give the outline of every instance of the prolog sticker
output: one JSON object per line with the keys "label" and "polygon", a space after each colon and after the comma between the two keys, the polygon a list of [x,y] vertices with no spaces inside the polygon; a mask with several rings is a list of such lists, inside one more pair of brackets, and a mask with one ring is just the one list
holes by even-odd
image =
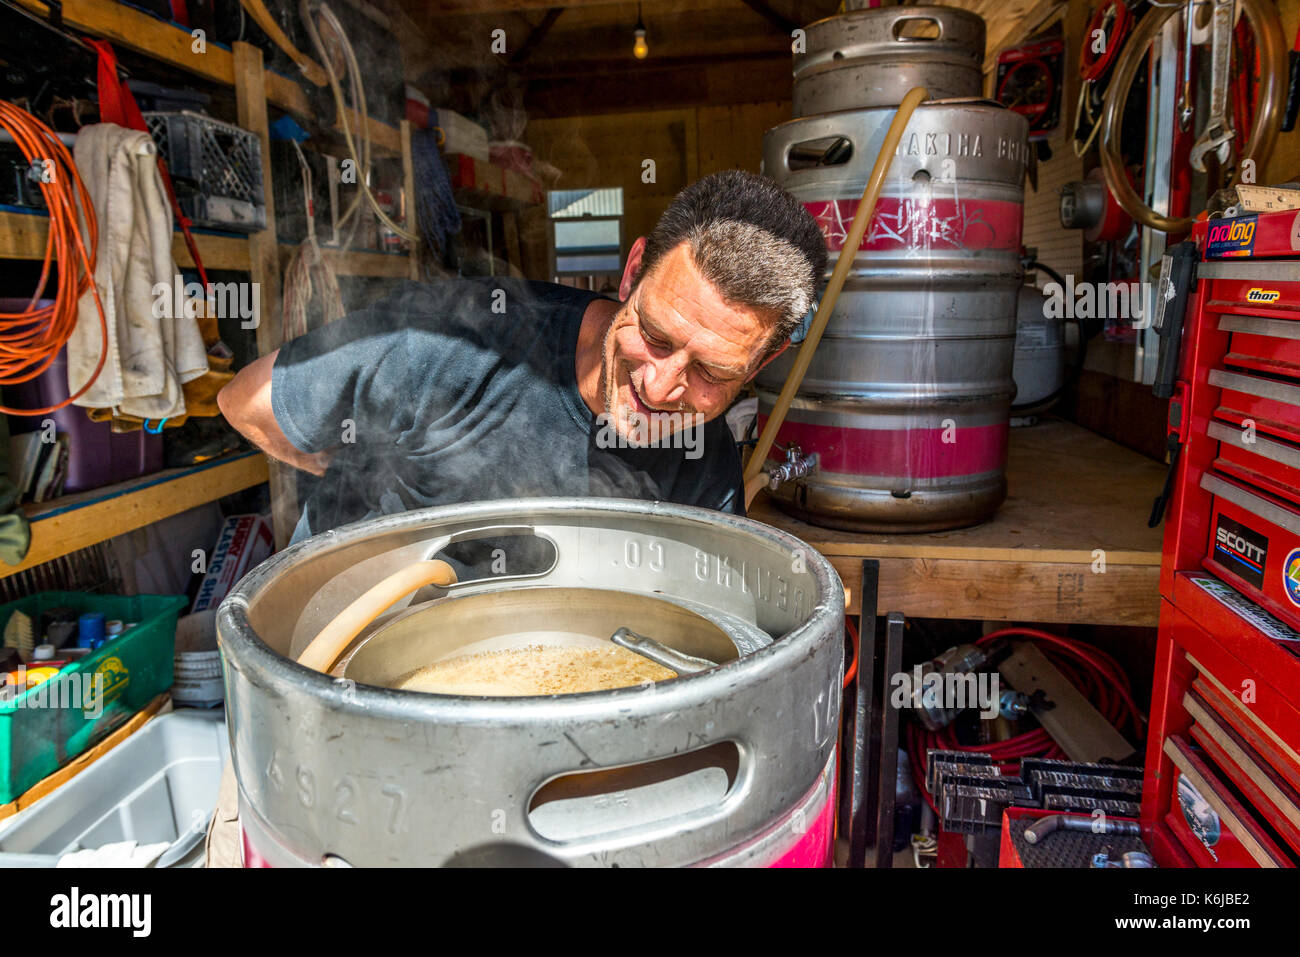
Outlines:
{"label": "prolog sticker", "polygon": [[1258,216],[1251,215],[1212,222],[1208,229],[1205,252],[1206,259],[1245,257],[1252,256]]}

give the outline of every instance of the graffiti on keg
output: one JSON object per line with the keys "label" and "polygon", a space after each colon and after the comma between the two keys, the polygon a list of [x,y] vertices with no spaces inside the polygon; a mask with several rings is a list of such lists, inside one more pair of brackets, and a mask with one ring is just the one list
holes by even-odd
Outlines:
{"label": "graffiti on keg", "polygon": [[[924,255],[938,250],[995,251],[1019,250],[1021,238],[1021,208],[1019,204],[999,200],[977,199],[955,199],[926,195],[918,197],[881,197],[860,248],[878,251],[903,250],[916,255]],[[859,200],[841,199],[804,203],[826,238],[828,250],[835,252],[843,247]]]}

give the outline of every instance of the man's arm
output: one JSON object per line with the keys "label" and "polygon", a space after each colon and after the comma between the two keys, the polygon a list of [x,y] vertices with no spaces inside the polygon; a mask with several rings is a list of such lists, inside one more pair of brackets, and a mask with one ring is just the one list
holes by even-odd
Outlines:
{"label": "man's arm", "polygon": [[225,419],[247,439],[271,457],[313,474],[324,475],[333,452],[306,453],[295,447],[281,429],[275,418],[271,403],[272,381],[272,368],[278,354],[277,350],[256,360],[239,372],[234,379],[217,393],[217,404]]}

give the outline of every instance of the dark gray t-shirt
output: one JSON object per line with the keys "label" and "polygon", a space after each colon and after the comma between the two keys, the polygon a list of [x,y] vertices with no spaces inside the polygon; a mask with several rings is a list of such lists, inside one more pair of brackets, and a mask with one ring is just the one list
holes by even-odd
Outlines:
{"label": "dark gray t-shirt", "polygon": [[696,448],[602,448],[599,423],[582,399],[576,384],[575,357],[582,315],[596,294],[559,285],[498,277],[427,284],[406,282],[383,300],[282,345],[272,372],[272,406],[278,425],[295,447],[307,453],[337,448],[324,478],[313,481],[294,540],[360,519],[439,504],[541,496],[595,496],[662,500],[743,514],[740,462],[724,419],[707,422]]}

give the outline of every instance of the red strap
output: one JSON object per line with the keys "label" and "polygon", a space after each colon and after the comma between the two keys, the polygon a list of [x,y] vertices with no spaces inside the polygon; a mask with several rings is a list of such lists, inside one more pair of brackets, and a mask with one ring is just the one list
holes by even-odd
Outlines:
{"label": "red strap", "polygon": [[[147,125],[130,90],[119,77],[115,53],[107,41],[87,38],[86,42],[93,46],[98,54],[98,85],[100,120],[127,128],[147,132]],[[204,288],[208,288],[208,278],[196,243],[190,231],[191,221],[181,210],[165,161],[160,154],[158,160],[159,171],[176,220],[181,229],[188,250],[194,262]]]}

